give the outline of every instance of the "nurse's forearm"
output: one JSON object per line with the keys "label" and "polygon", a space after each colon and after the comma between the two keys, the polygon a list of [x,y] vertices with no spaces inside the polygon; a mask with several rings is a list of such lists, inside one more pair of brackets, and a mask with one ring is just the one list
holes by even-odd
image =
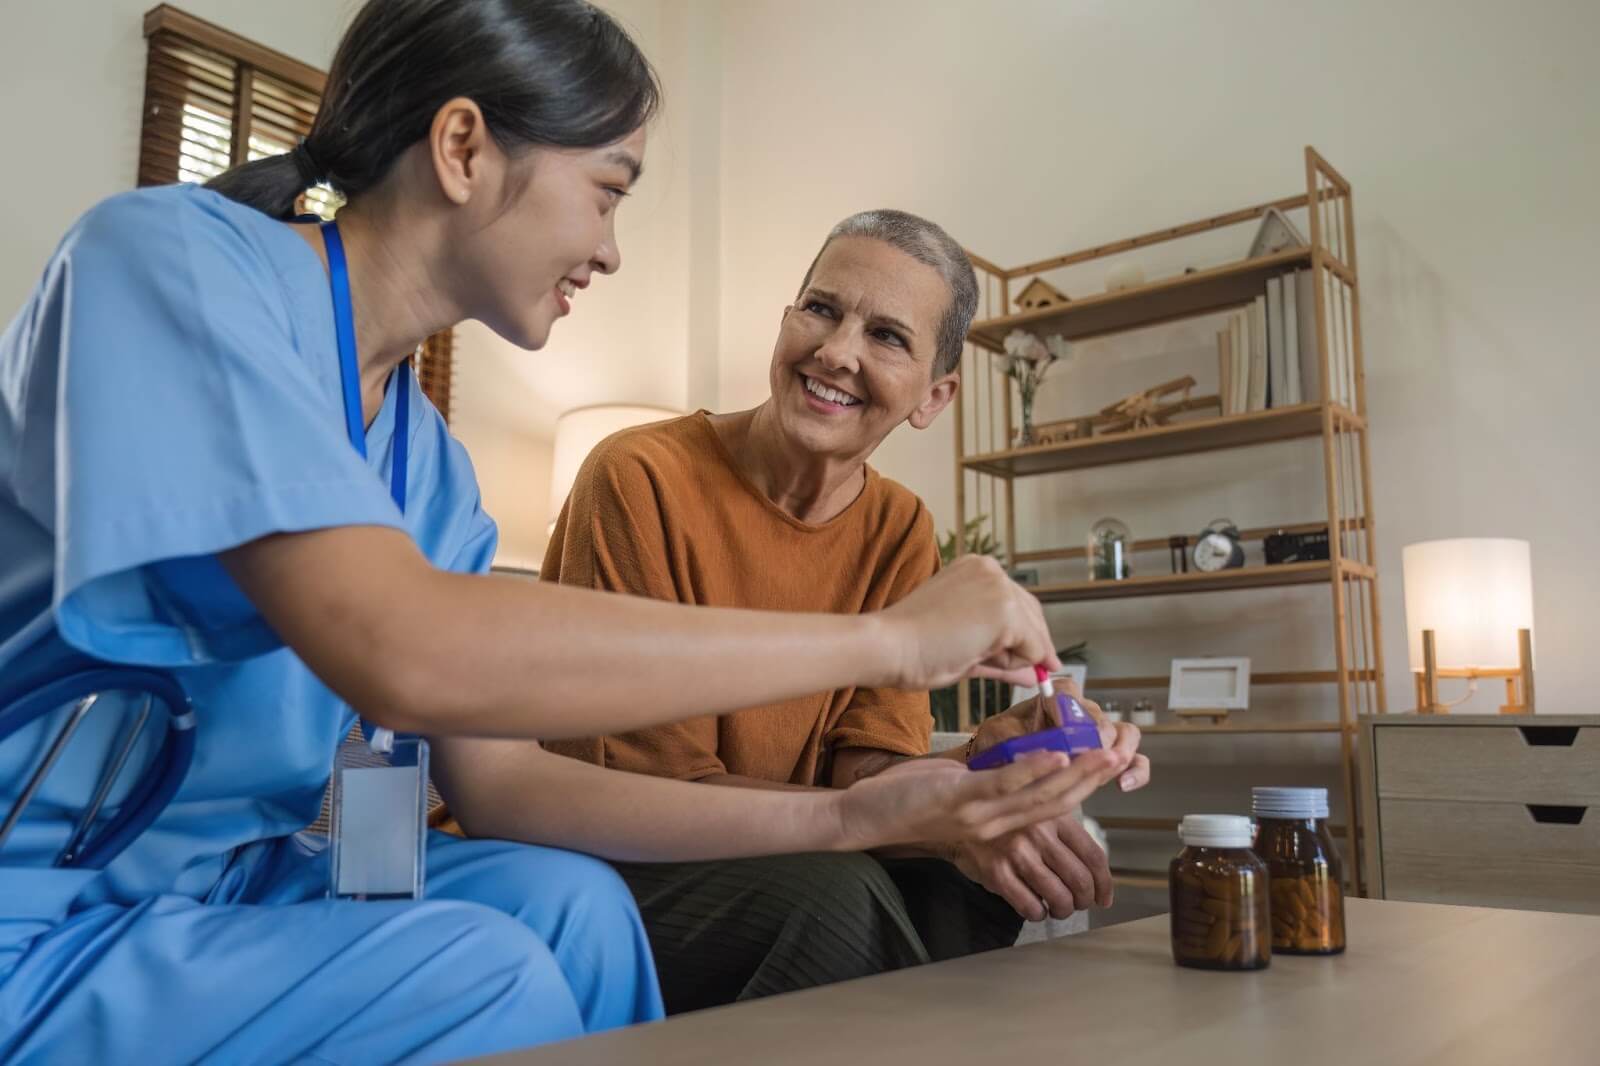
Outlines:
{"label": "nurse's forearm", "polygon": [[704,714],[716,714],[850,686],[926,689],[948,685],[970,672],[1020,685],[1033,677],[1033,665],[1059,667],[1041,605],[992,559],[966,556],[884,611],[858,615],[783,613],[695,607],[504,577],[453,574],[433,568],[404,533],[389,528],[357,526],[269,536],[221,554],[226,569],[271,626],[323,681],[374,722],[401,730],[443,734],[561,739],[616,733]]}
{"label": "nurse's forearm", "polygon": [[224,554],[223,561],[242,589],[284,640],[326,683],[372,721],[398,730],[441,734],[558,739],[617,733],[701,714],[721,713],[839,687],[891,683],[897,652],[876,617],[788,614],[692,607],[499,576],[456,575],[430,567],[409,539],[391,529],[347,527],[267,538]]}
{"label": "nurse's forearm", "polygon": [[847,840],[837,790],[793,791],[737,789],[608,770],[543,751],[528,742],[449,739],[435,742],[435,778],[460,826],[471,836],[515,840],[582,851],[619,861],[690,861],[863,847],[872,842]]}
{"label": "nurse's forearm", "polygon": [[[701,714],[717,714],[859,683],[852,679],[882,672],[891,655],[871,616],[788,614],[695,607],[507,577],[474,578],[439,573],[437,599],[461,625],[431,635],[423,672],[439,698],[417,710],[458,733],[560,739],[618,733]],[[451,678],[444,692],[436,688],[440,677]]]}

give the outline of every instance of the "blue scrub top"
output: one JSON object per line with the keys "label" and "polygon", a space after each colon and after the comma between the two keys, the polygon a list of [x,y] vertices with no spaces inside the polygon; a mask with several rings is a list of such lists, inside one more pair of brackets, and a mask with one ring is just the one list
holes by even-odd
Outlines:
{"label": "blue scrub top", "polygon": [[[357,524],[404,528],[436,566],[461,571],[487,570],[497,540],[465,452],[410,376],[408,507],[403,517],[389,495],[395,378],[367,435],[367,460],[359,456],[346,437],[330,290],[322,261],[288,226],[210,191],[190,185],[123,193],[94,207],[66,234],[31,298],[0,338],[0,679],[74,655],[171,669],[192,699],[198,717],[196,761],[173,803],[155,825],[103,872],[49,869],[122,724],[123,707],[97,705],[0,855],[0,919],[59,919],[75,906],[177,893],[201,900],[216,886],[234,847],[300,830],[316,818],[336,748],[355,714],[286,649],[220,566],[216,553],[269,534]],[[64,709],[0,743],[0,811],[7,809],[58,728]]]}

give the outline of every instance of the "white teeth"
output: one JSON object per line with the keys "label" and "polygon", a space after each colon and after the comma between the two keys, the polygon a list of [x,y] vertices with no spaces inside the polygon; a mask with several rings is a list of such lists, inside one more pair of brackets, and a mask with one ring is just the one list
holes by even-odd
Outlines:
{"label": "white teeth", "polygon": [[570,299],[575,295],[576,289],[576,284],[567,279],[563,278],[558,284],[557,288],[561,291],[563,295]]}
{"label": "white teeth", "polygon": [[804,377],[805,386],[808,391],[826,401],[845,406],[851,406],[860,402],[858,398],[851,395],[824,385],[808,377]]}

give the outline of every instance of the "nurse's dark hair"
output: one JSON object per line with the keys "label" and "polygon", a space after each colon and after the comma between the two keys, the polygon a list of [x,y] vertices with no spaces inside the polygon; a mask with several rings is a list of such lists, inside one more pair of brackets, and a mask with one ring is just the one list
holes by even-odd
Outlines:
{"label": "nurse's dark hair", "polygon": [[240,164],[208,182],[208,187],[276,218],[290,218],[299,195],[320,179],[351,200],[379,183],[406,149],[428,136],[437,109],[453,98],[466,97],[476,102],[497,145],[513,158],[535,147],[594,148],[620,141],[648,121],[659,106],[661,90],[654,70],[626,32],[608,15],[584,0],[368,0],[356,15],[336,50],[319,109],[301,151]]}

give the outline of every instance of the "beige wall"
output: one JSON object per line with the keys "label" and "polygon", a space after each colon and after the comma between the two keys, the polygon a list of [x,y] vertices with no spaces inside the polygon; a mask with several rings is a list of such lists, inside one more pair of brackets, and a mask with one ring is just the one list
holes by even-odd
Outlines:
{"label": "beige wall", "polygon": [[[1600,160],[1600,103],[1587,50],[1600,33],[1600,8],[1590,4],[1216,2],[1208,4],[816,0],[801,15],[788,3],[752,0],[723,4],[721,403],[736,408],[761,399],[774,321],[827,227],[852,210],[888,204],[930,215],[980,254],[1002,263],[1024,262],[1303,190],[1302,145],[1314,144],[1355,184],[1390,707],[1409,707],[1399,560],[1403,544],[1441,536],[1523,536],[1533,541],[1542,709],[1588,712],[1587,607],[1600,598],[1600,563],[1591,545],[1600,517],[1590,413],[1600,382],[1588,309],[1600,225],[1584,205]],[[1032,483],[1018,491],[1024,544],[1078,543],[1093,519],[1115,513],[1145,536],[1194,530],[1220,514],[1248,524],[1316,519],[1321,491],[1308,446],[1293,445]],[[1173,654],[1253,653],[1259,669],[1329,667],[1327,590],[1288,590],[1053,609],[1058,637],[1090,637],[1100,673],[1162,673]],[[1042,411],[1081,411],[1163,378],[1170,367],[1215,368],[1207,325],[1202,323],[1089,346],[1045,388]],[[904,428],[880,452],[881,468],[928,498],[942,529],[953,524],[952,439],[946,422],[919,436]],[[1310,713],[1316,692],[1264,693],[1269,709]],[[1286,627],[1280,605],[1304,602]]]}

